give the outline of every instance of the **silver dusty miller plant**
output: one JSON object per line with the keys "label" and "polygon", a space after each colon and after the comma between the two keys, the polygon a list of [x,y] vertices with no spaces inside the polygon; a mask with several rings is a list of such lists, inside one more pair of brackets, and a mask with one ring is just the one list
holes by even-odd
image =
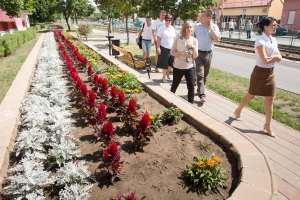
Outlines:
{"label": "silver dusty miller plant", "polygon": [[[32,88],[27,98],[23,102],[23,106],[22,115],[20,119],[23,127],[15,143],[16,151],[16,155],[22,158],[18,165],[8,171],[10,175],[7,179],[11,182],[5,189],[5,194],[14,199],[45,199],[44,195],[43,186],[59,185],[64,187],[59,193],[61,199],[88,199],[91,186],[88,180],[90,173],[84,165],[83,161],[76,164],[74,160],[82,154],[72,140],[66,140],[74,138],[70,133],[72,126],[70,118],[71,113],[67,110],[69,106],[67,97],[68,89],[66,86],[66,82],[62,77],[62,63],[56,48],[56,43],[52,32],[46,34],[43,42],[43,46],[39,53],[37,70],[32,80]],[[44,169],[44,162],[51,156],[60,168],[49,178],[50,173]]]}

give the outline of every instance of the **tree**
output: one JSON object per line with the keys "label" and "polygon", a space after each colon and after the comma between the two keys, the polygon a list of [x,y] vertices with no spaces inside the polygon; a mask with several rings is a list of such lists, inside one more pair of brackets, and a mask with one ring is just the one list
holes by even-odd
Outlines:
{"label": "tree", "polygon": [[154,19],[158,17],[160,11],[163,10],[167,11],[168,13],[172,14],[174,20],[179,17],[184,20],[191,19],[195,20],[199,12],[204,9],[207,9],[217,4],[217,0],[180,0],[182,1],[174,0],[163,1],[159,0],[142,0],[140,11],[140,12],[145,14],[149,13]]}
{"label": "tree", "polygon": [[126,22],[127,41],[127,45],[129,45],[129,38],[128,21],[128,17],[137,12],[137,6],[135,5],[140,5],[138,4],[142,2],[139,0],[119,0],[116,5],[117,9],[124,14],[124,15]]}
{"label": "tree", "polygon": [[53,21],[55,20],[57,11],[56,12],[57,2],[54,0],[36,0],[34,4],[34,12],[29,16],[31,20],[36,20],[40,22]]}
{"label": "tree", "polygon": [[68,27],[69,32],[71,29],[69,23],[69,19],[72,14],[76,0],[75,1],[73,0],[59,0],[59,1],[56,6],[57,10],[62,13],[64,17]]}
{"label": "tree", "polygon": [[20,16],[22,10],[26,10],[30,12],[32,12],[34,9],[34,4],[35,0],[1,0],[0,3],[0,8],[5,11],[6,11],[8,16],[12,17],[16,16]]}

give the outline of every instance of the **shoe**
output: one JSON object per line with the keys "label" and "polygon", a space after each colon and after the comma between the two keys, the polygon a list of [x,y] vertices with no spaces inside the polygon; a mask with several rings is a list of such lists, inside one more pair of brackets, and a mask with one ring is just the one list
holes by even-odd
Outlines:
{"label": "shoe", "polygon": [[237,121],[243,121],[243,118],[240,117],[240,114],[237,113],[237,110],[234,111],[234,116]]}
{"label": "shoe", "polygon": [[205,97],[200,97],[200,103],[202,103],[206,102],[206,101]]}
{"label": "shoe", "polygon": [[264,132],[266,130],[269,136],[273,137],[274,138],[275,138],[275,134],[272,130],[267,128],[266,125],[267,124],[264,124],[263,131]]}
{"label": "shoe", "polygon": [[158,72],[156,73],[160,72],[158,68],[155,68],[155,72]]}
{"label": "shoe", "polygon": [[167,79],[166,78],[164,79],[163,77],[162,81],[163,83],[167,83]]}
{"label": "shoe", "polygon": [[167,76],[168,79],[171,79],[169,73]]}

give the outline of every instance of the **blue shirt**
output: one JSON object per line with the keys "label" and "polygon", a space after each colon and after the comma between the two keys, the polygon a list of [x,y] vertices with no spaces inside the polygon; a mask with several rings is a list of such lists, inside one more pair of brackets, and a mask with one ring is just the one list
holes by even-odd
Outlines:
{"label": "blue shirt", "polygon": [[[194,27],[194,36],[197,38],[198,42],[198,50],[203,51],[212,51],[214,46],[214,41],[212,36],[210,32],[210,30],[208,26],[205,26],[200,23],[196,23]],[[220,35],[219,29],[217,25],[216,24],[212,24],[212,28],[217,35]]]}

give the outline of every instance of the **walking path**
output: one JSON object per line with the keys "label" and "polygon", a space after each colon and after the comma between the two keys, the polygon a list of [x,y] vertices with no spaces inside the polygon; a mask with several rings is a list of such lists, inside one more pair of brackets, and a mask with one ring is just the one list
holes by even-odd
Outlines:
{"label": "walking path", "polygon": [[[204,104],[200,104],[199,98],[195,97],[195,101],[200,109],[223,122],[233,127],[251,138],[269,157],[274,169],[277,182],[278,192],[278,199],[283,200],[290,199],[295,200],[300,199],[300,132],[292,129],[274,120],[273,121],[273,130],[276,134],[276,138],[272,138],[268,136],[262,131],[265,119],[265,116],[258,113],[247,108],[244,109],[242,115],[244,122],[237,121],[232,117],[233,113],[237,106],[237,104],[211,91],[206,90],[207,100]],[[94,39],[94,38],[83,42],[92,48],[105,55],[108,56],[108,41],[105,39]],[[151,72],[151,78],[156,84],[165,89],[170,90],[172,80],[169,80],[168,83],[162,83],[161,78],[162,77],[161,73],[157,73]],[[185,81],[182,81],[175,94],[184,99],[187,99],[187,90]],[[139,70],[143,77],[149,78],[145,70]],[[257,172],[256,177],[260,176]],[[125,43],[125,40],[120,41]],[[218,59],[216,56],[214,59]]]}

